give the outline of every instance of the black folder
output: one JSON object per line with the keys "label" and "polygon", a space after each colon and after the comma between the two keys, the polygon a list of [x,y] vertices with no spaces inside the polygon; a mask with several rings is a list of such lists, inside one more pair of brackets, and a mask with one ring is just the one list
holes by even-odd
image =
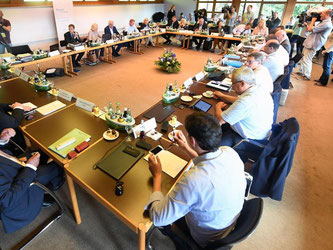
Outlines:
{"label": "black folder", "polygon": [[143,116],[149,119],[155,117],[156,121],[156,122],[161,123],[175,111],[173,107],[171,105],[165,106],[161,104],[158,104],[156,105],[146,113]]}

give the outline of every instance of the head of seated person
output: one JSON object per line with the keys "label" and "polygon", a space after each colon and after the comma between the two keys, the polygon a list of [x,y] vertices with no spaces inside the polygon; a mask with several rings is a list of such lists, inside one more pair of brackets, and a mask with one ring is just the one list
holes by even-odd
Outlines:
{"label": "head of seated person", "polygon": [[265,37],[266,42],[268,42],[270,40],[277,40],[277,38],[275,34],[269,34],[269,35]]}
{"label": "head of seated person", "polygon": [[136,25],[135,24],[135,19],[130,19],[129,21],[129,25],[132,26]]}
{"label": "head of seated person", "polygon": [[148,25],[149,21],[148,18],[144,18],[143,23],[143,24]]}
{"label": "head of seated person", "polygon": [[277,39],[280,43],[286,39],[287,38],[287,34],[285,30],[280,30],[275,33],[275,34],[277,38]]}
{"label": "head of seated person", "polygon": [[250,22],[245,25],[245,30],[250,30],[252,26],[252,24]]}
{"label": "head of seated person", "polygon": [[172,20],[172,23],[177,22],[177,17],[175,16],[173,16],[171,20]]}
{"label": "head of seated person", "polygon": [[279,49],[280,45],[278,41],[279,40],[274,39],[270,39],[272,40],[267,41],[264,47],[264,52],[267,54],[271,54],[275,52]]}
{"label": "head of seated person", "polygon": [[75,32],[75,28],[74,24],[69,24],[68,27],[68,29],[70,33],[74,33]]}
{"label": "head of seated person", "polygon": [[187,24],[187,22],[185,18],[181,18],[180,23],[180,27],[185,27]]}
{"label": "head of seated person", "polygon": [[263,64],[264,58],[263,54],[260,52],[254,52],[250,54],[249,54],[247,58],[246,65],[248,67],[254,70],[259,67],[259,66]]}
{"label": "head of seated person", "polygon": [[185,123],[185,127],[188,134],[189,141],[188,142],[191,147],[200,155],[204,153],[211,152],[215,152],[220,146],[222,138],[222,132],[220,124],[217,118],[210,114],[202,112],[196,112],[186,117]]}
{"label": "head of seated person", "polygon": [[91,31],[96,32],[98,31],[98,24],[97,23],[93,23],[91,26]]}
{"label": "head of seated person", "polygon": [[204,24],[204,18],[200,18],[198,22],[200,26]]}
{"label": "head of seated person", "polygon": [[108,23],[109,28],[111,28],[111,30],[114,26],[114,21],[113,20],[109,20]]}
{"label": "head of seated person", "polygon": [[232,89],[239,95],[240,95],[250,88],[254,86],[256,83],[255,75],[253,71],[250,67],[244,66],[240,68],[233,71],[231,81],[232,79]]}

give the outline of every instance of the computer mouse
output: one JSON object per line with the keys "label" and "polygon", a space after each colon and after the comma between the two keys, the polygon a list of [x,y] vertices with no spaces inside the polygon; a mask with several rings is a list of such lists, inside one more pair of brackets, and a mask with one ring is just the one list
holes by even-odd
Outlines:
{"label": "computer mouse", "polygon": [[34,118],[34,116],[33,115],[29,115],[28,116],[27,115],[25,119],[27,120],[30,120]]}
{"label": "computer mouse", "polygon": [[115,193],[117,196],[121,196],[123,193],[123,184],[125,183],[121,182],[117,182],[116,185],[115,189]]}

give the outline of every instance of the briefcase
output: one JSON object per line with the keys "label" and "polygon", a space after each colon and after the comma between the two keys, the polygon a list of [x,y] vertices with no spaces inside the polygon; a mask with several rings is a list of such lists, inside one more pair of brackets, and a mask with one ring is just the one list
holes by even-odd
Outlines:
{"label": "briefcase", "polygon": [[205,40],[203,44],[203,50],[207,50],[207,51],[211,49],[212,45],[212,40],[208,41],[209,40]]}
{"label": "briefcase", "polygon": [[88,61],[92,63],[97,63],[97,57],[95,52],[94,51],[90,51],[88,54]]}

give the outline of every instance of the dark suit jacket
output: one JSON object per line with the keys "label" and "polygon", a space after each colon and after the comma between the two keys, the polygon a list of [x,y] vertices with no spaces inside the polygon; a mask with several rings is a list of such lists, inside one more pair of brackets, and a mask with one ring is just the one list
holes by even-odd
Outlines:
{"label": "dark suit jacket", "polygon": [[279,25],[281,21],[279,18],[277,18],[275,19],[267,20],[266,22],[266,26],[270,29],[268,30],[273,30],[277,28]]}
{"label": "dark suit jacket", "polygon": [[[205,21],[204,24],[202,26],[202,30],[208,29],[207,28],[207,24]],[[195,30],[199,29],[199,25],[200,26],[198,22],[194,27],[194,31]]]}
{"label": "dark suit jacket", "polygon": [[146,28],[150,28],[149,24],[145,25],[147,24],[141,23],[140,26],[140,30],[142,30]]}
{"label": "dark suit jacket", "polygon": [[[5,128],[18,128],[18,127],[23,119],[24,117],[24,111],[21,109],[14,109],[14,110],[9,107],[9,104],[6,104],[0,103],[0,131],[1,131]],[[7,114],[10,110],[12,113],[12,115]]]}
{"label": "dark suit jacket", "polygon": [[176,14],[175,10],[173,11],[169,10],[167,14],[167,17],[168,21],[171,21],[172,17],[175,16],[176,16]]}
{"label": "dark suit jacket", "polygon": [[65,33],[64,36],[66,44],[67,45],[69,43],[79,43],[77,42],[81,43],[82,41],[78,35],[78,38],[73,39],[75,38],[73,37],[72,37],[69,31]]}
{"label": "dark suit jacket", "polygon": [[[106,26],[104,29],[104,34],[110,34],[111,36],[111,32],[109,26]],[[113,27],[113,33],[119,35],[119,33],[116,27],[114,25]]]}
{"label": "dark suit jacket", "polygon": [[12,233],[25,226],[35,219],[41,210],[43,201],[43,190],[35,186],[30,188],[30,184],[35,180],[37,173],[32,168],[24,167],[0,155],[0,213],[2,224],[6,233]]}
{"label": "dark suit jacket", "polygon": [[284,40],[281,44],[281,46],[283,46],[286,50],[288,53],[289,55],[291,50],[291,45],[289,39]]}
{"label": "dark suit jacket", "polygon": [[178,29],[179,25],[179,23],[180,22],[176,21],[173,23],[171,19],[170,21],[169,21],[167,26],[169,26],[169,27],[174,29]]}

